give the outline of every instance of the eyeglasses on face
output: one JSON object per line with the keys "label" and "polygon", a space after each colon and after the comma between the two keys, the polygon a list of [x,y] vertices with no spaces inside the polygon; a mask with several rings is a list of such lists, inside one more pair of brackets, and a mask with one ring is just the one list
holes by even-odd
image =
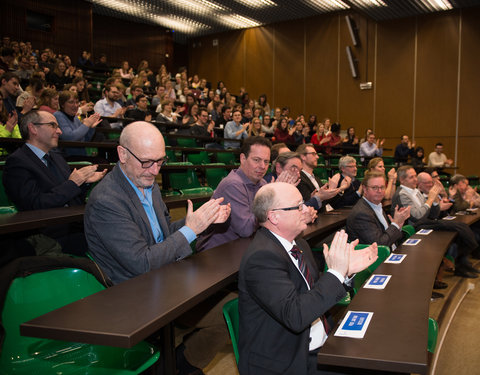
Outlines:
{"label": "eyeglasses on face", "polygon": [[43,122],[33,123],[34,125],[39,126],[44,125],[48,125],[54,129],[60,128],[59,127],[59,126],[56,122],[52,121],[50,122]]}
{"label": "eyeglasses on face", "polygon": [[382,186],[367,186],[368,188],[373,190],[377,192],[379,191],[383,191],[387,188],[384,185]]}
{"label": "eyeglasses on face", "polygon": [[282,208],[276,208],[270,210],[272,211],[277,211],[281,210],[283,211],[302,210],[304,205],[304,201],[302,200],[298,205],[290,207]]}
{"label": "eyeglasses on face", "polygon": [[145,161],[140,159],[131,151],[126,147],[122,146],[125,149],[139,162],[140,162],[141,166],[143,169],[147,169],[151,167],[156,163],[159,166],[157,167],[161,167],[168,161],[168,157],[166,156],[157,160],[147,160]]}

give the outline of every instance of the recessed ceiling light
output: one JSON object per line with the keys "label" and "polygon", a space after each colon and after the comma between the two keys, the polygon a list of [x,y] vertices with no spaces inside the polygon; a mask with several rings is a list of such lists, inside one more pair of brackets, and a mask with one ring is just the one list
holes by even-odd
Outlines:
{"label": "recessed ceiling light", "polygon": [[419,0],[420,3],[430,11],[448,10],[453,8],[452,6],[448,0]]}
{"label": "recessed ceiling light", "polygon": [[246,6],[254,8],[262,8],[274,6],[278,5],[274,2],[270,0],[234,0],[237,2]]}
{"label": "recessed ceiling light", "polygon": [[350,9],[349,5],[340,0],[305,0],[305,3],[313,8],[324,12],[328,11],[332,11],[344,9]]}

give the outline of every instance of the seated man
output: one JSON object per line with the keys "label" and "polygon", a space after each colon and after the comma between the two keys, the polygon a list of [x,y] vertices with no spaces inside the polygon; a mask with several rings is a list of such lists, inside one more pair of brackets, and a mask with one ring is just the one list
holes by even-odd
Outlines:
{"label": "seated man", "polygon": [[[105,85],[105,97],[96,102],[94,109],[95,113],[99,113],[101,116],[108,117],[122,118],[127,108],[122,107],[117,101],[120,97],[121,93],[118,87],[112,84],[113,85]],[[111,122],[109,127],[121,129],[123,125],[122,122]]]}
{"label": "seated man", "polygon": [[415,155],[415,142],[411,142],[409,139],[408,135],[403,135],[401,138],[401,143],[396,146],[394,156],[395,162],[400,166],[408,163],[408,158],[410,157],[414,157]]}
{"label": "seated man", "polygon": [[[455,249],[459,248],[456,260],[455,275],[467,278],[475,278],[480,271],[473,267],[468,258],[472,251],[478,247],[474,234],[466,224],[453,221],[438,220],[441,211],[444,211],[450,208],[450,203],[443,199],[440,199],[440,194],[443,188],[440,181],[436,181],[430,189],[426,198],[417,188],[418,181],[416,173],[413,167],[409,166],[401,166],[397,172],[401,185],[395,194],[392,200],[392,207],[396,206],[411,207],[411,219],[416,228],[457,231],[459,234],[454,243]],[[458,250],[449,249],[450,253]],[[422,179],[427,177],[422,174]]]}
{"label": "seated man", "polygon": [[313,145],[314,144],[303,144],[298,147],[296,151],[300,156],[302,160],[302,170],[300,176],[300,181],[297,187],[305,201],[309,201],[313,197],[317,200],[319,209],[321,208],[324,202],[334,197],[340,192],[340,188],[329,188],[327,184],[323,185],[319,178],[314,175],[313,171],[317,166],[319,157]]}
{"label": "seated man", "polygon": [[453,165],[453,160],[447,158],[447,157],[443,152],[443,144],[440,142],[435,145],[435,150],[429,154],[428,159],[428,167],[437,168],[435,169],[441,170],[446,167],[451,167],[449,166]]}
{"label": "seated man", "polygon": [[125,114],[125,117],[134,119],[137,121],[145,121],[149,122],[153,118],[148,108],[149,103],[147,97],[142,94],[135,97],[135,109],[128,109]]}
{"label": "seated man", "polygon": [[372,158],[378,156],[378,157],[382,156],[383,152],[383,146],[385,139],[380,140],[380,139],[375,140],[376,138],[373,132],[367,136],[366,141],[361,144],[359,149],[359,153],[362,158],[362,161],[366,163]]}
{"label": "seated man", "polygon": [[346,290],[345,285],[346,277],[362,270],[374,262],[377,257],[377,248],[375,244],[363,250],[353,251],[357,241],[348,244],[346,234],[342,231],[336,234],[330,250],[324,245],[324,253],[329,270],[321,275],[313,259],[312,253],[306,241],[298,237],[306,227],[302,213],[303,207],[301,195],[293,185],[284,183],[274,183],[262,187],[255,196],[253,208],[256,217],[261,225],[242,260],[239,273],[239,317],[240,321],[239,354],[239,369],[241,374],[255,374],[272,373],[298,375],[315,374],[317,365],[316,351],[324,344],[331,326],[325,316],[326,312],[345,296]]}
{"label": "seated man", "polygon": [[20,125],[20,132],[26,143],[7,158],[4,170],[3,181],[7,195],[19,210],[32,210],[85,204],[84,199],[90,183],[98,182],[108,171],[96,172],[98,165],[92,165],[71,171],[65,160],[60,154],[53,151],[58,145],[58,139],[62,133],[54,116],[48,112],[40,111],[31,111],[22,118]]}
{"label": "seated man", "polygon": [[[119,162],[103,181],[96,186],[90,195],[85,213],[85,231],[91,255],[110,278],[116,284],[186,257],[192,254],[190,243],[212,223],[224,223],[230,213],[230,205],[220,205],[224,198],[212,199],[193,212],[192,201],[188,201],[187,218],[171,223],[168,210],[161,198],[160,188],[154,180],[165,160],[165,145],[162,135],[154,125],[144,122],[135,122],[130,124],[122,131],[117,149]],[[206,313],[207,327],[190,336],[185,342],[185,355],[189,363],[199,367],[205,366],[228,339],[221,312],[210,319]],[[202,358],[197,358],[198,347],[205,344],[204,338],[208,346]],[[183,356],[183,346],[178,355]]]}
{"label": "seated man", "polygon": [[352,206],[362,197],[362,186],[359,180],[355,179],[357,172],[356,160],[350,156],[345,156],[339,159],[339,168],[341,172],[334,175],[329,182],[330,187],[334,189],[339,187],[340,191],[339,194],[331,200],[330,205],[335,209],[347,206]]}
{"label": "seated man", "polygon": [[232,210],[231,217],[224,224],[214,225],[210,226],[207,231],[200,236],[197,242],[197,250],[200,251],[214,247],[241,237],[248,237],[252,235],[257,228],[257,221],[251,209],[256,192],[266,183],[263,178],[268,168],[270,159],[270,150],[271,144],[269,140],[263,137],[250,137],[243,142],[240,157],[240,168],[230,171],[229,175],[222,180],[213,194],[212,198],[224,197],[226,203],[230,203]]}
{"label": "seated man", "polygon": [[[244,139],[248,137],[248,128],[251,123],[246,123],[242,124],[242,115],[240,110],[233,110],[232,121],[227,122],[224,129],[224,138],[228,139],[232,139],[240,140]],[[234,141],[228,140],[230,141],[224,141],[224,148],[240,148],[240,141]]]}
{"label": "seated man", "polygon": [[460,174],[456,174],[451,178],[449,188],[449,192],[450,198],[454,201],[453,208],[453,212],[463,211],[470,208],[476,208],[480,207],[480,197],[478,193],[469,185],[468,179],[464,176]]}
{"label": "seated man", "polygon": [[389,215],[388,220],[382,208],[382,201],[384,198],[386,186],[386,178],[384,174],[379,172],[367,172],[362,182],[363,188],[363,198],[358,201],[347,218],[346,229],[350,240],[357,239],[363,244],[369,244],[375,242],[379,245],[383,245],[388,246],[394,249],[397,242],[403,238],[401,228],[410,215],[410,207],[394,208],[394,214],[393,218]]}

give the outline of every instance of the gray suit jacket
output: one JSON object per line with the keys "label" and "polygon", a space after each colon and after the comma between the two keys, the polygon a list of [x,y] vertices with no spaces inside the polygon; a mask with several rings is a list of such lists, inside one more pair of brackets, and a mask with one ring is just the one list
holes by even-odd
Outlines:
{"label": "gray suit jacket", "polygon": [[308,371],[309,336],[311,323],[327,311],[346,294],[346,289],[334,275],[327,272],[320,275],[308,244],[302,239],[296,239],[297,246],[303,250],[304,258],[315,281],[314,286],[309,290],[302,276],[279,241],[270,231],[262,227],[257,232],[242,260],[239,273],[239,370],[242,375],[259,374],[306,375]]}
{"label": "gray suit jacket", "polygon": [[112,280],[116,284],[185,257],[192,253],[191,247],[183,234],[177,230],[185,224],[184,219],[171,223],[168,210],[161,198],[161,194],[157,184],[154,185],[152,195],[155,212],[164,235],[164,241],[160,243],[155,242],[149,221],[144,209],[137,195],[125,177],[118,164],[93,190],[89,198],[84,215],[85,233],[91,255]]}
{"label": "gray suit jacket", "polygon": [[403,237],[402,231],[393,225],[389,225],[386,231],[377,217],[374,211],[363,198],[356,203],[347,219],[346,230],[350,240],[359,239],[360,243],[365,244],[370,244],[375,242],[379,245],[383,245],[390,246]]}

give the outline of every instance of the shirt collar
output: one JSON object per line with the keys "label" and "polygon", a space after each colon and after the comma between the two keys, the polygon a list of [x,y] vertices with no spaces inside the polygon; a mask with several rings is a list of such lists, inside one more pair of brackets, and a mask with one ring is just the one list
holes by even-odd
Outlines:
{"label": "shirt collar", "polygon": [[147,199],[151,198],[152,191],[153,189],[153,185],[147,188],[143,188],[144,192],[142,194],[142,192],[127,176],[121,167],[119,165],[120,170],[123,174],[126,179],[132,187],[141,201],[143,201],[146,197]]}
{"label": "shirt collar", "polygon": [[376,204],[375,204],[371,202],[365,197],[363,197],[363,198],[369,205],[374,211],[383,210],[383,208],[382,203]]}
{"label": "shirt collar", "polygon": [[402,184],[403,185],[400,185],[403,190],[404,188],[407,192],[408,193],[412,195],[416,194],[420,191],[417,188],[413,189],[410,188]]}
{"label": "shirt collar", "polygon": [[26,144],[37,157],[42,160],[43,158],[46,154],[44,151],[33,145],[27,142]]}

